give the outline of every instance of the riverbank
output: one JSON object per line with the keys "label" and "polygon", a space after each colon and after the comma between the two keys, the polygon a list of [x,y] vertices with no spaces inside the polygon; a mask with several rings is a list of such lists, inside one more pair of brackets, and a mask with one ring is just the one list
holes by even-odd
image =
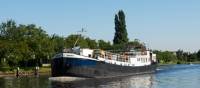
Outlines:
{"label": "riverbank", "polygon": [[174,63],[176,62],[163,63],[158,63],[159,66],[166,65],[170,65],[183,64],[200,64],[200,61],[195,61],[197,62],[180,62],[176,63],[178,62]]}
{"label": "riverbank", "polygon": [[[34,72],[33,68],[27,68],[29,69],[25,68],[21,68],[19,71],[19,77],[36,76],[35,75],[35,70]],[[12,71],[8,70],[4,71],[6,70],[2,71],[0,71],[0,77],[15,77],[16,75],[16,70],[15,69],[13,70],[12,68]],[[39,71],[39,75],[45,75],[50,76],[51,74],[51,68],[49,67],[40,67]],[[179,63],[159,63],[158,66],[171,65],[175,65]],[[196,62],[183,62],[179,64],[200,64],[200,61]]]}
{"label": "riverbank", "polygon": [[[19,72],[19,77],[35,76],[35,70],[31,69],[20,69]],[[16,70],[11,70],[13,71],[0,71],[0,77],[15,77],[17,72]],[[39,75],[49,75],[50,77],[51,73],[51,68],[49,67],[41,67],[39,70]]]}

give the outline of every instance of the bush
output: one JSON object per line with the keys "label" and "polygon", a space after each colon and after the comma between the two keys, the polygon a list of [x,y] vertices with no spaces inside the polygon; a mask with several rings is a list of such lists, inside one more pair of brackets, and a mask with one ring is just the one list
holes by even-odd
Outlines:
{"label": "bush", "polygon": [[4,72],[9,71],[13,71],[13,68],[9,67],[0,67],[0,71]]}

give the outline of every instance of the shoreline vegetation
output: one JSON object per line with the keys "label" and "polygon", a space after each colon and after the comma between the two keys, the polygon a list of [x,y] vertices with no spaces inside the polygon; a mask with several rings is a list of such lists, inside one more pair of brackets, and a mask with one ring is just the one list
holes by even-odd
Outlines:
{"label": "shoreline vegetation", "polygon": [[[21,68],[19,71],[19,77],[27,77],[36,76],[35,73],[34,68],[32,67],[28,67],[30,68]],[[16,73],[17,73],[16,69],[12,70],[5,70],[7,71],[3,70],[5,71],[0,71],[0,78],[3,77],[16,77]],[[50,69],[52,68],[48,67],[41,67],[39,70],[39,76],[46,75],[46,76],[50,76],[51,74],[51,70]],[[7,69],[9,69],[8,67]]]}
{"label": "shoreline vegetation", "polygon": [[[61,52],[65,48],[71,48],[75,46],[79,46],[82,48],[98,49],[107,50],[111,50],[118,51],[122,49],[124,50],[128,49],[133,48],[136,50],[140,50],[141,51],[147,49],[147,48],[143,42],[142,42],[138,39],[130,39],[127,37],[128,35],[126,28],[125,16],[124,12],[121,10],[116,14],[115,15],[114,20],[115,28],[115,32],[113,40],[113,43],[101,39],[99,40],[92,39],[88,37],[86,37],[80,34],[72,34],[66,37],[60,36],[55,34],[51,35],[47,34],[48,33],[41,28],[43,27],[39,27],[34,24],[16,24],[14,20],[9,20],[0,24],[0,76],[8,74],[8,75],[12,74],[13,76],[16,71],[16,68],[19,67],[20,68],[22,73],[26,73],[31,75],[33,71],[32,69],[37,66],[38,66],[43,69],[40,69],[40,73],[50,73],[50,66],[45,69],[46,68],[41,66],[44,64],[48,64],[50,63],[53,56],[57,53]],[[153,51],[157,56],[158,63],[161,65],[168,64],[177,64],[196,63],[200,63],[200,50],[197,52],[192,53],[188,52],[184,52],[183,50],[173,51],[167,51],[153,50]],[[74,46],[74,44],[78,38],[80,40]]]}
{"label": "shoreline vegetation", "polygon": [[[188,65],[196,64],[200,64],[200,61],[195,61],[197,62],[183,62],[178,64],[190,64]],[[179,65],[176,63],[158,63],[158,66],[171,65]]]}
{"label": "shoreline vegetation", "polygon": [[[34,73],[33,67],[32,69],[24,70],[25,69],[20,69],[19,77],[31,77],[35,76]],[[47,76],[51,76],[51,68],[49,67],[44,67],[40,68],[39,72],[39,76],[44,76],[42,75]],[[16,77],[16,70],[12,70],[14,71],[0,71],[0,78],[3,77]],[[158,63],[158,66],[173,65],[177,65],[177,63]],[[180,63],[183,64],[191,64],[189,65],[194,64],[200,64],[200,61],[196,61],[198,62],[190,62]]]}
{"label": "shoreline vegetation", "polygon": [[200,64],[200,50],[197,52],[192,53],[188,52],[184,52],[183,50],[173,51],[162,51],[154,50],[154,52],[156,55],[156,56],[158,63],[162,65],[163,64]]}

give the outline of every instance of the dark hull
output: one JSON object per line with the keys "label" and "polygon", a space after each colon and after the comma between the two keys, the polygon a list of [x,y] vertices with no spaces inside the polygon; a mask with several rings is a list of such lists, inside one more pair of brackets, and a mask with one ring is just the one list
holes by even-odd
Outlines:
{"label": "dark hull", "polygon": [[54,58],[52,62],[52,75],[53,77],[60,76],[68,76],[85,77],[97,78],[106,77],[124,76],[140,74],[151,73],[155,72],[156,66],[156,64],[154,64],[146,66],[133,67],[129,66],[121,66],[113,64],[106,63],[102,61],[98,61],[85,59],[75,58]]}

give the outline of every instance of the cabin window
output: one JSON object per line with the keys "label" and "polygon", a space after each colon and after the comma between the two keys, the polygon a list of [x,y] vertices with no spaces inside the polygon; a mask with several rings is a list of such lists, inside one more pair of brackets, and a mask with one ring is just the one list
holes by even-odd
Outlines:
{"label": "cabin window", "polygon": [[88,54],[88,57],[91,57],[91,54]]}

